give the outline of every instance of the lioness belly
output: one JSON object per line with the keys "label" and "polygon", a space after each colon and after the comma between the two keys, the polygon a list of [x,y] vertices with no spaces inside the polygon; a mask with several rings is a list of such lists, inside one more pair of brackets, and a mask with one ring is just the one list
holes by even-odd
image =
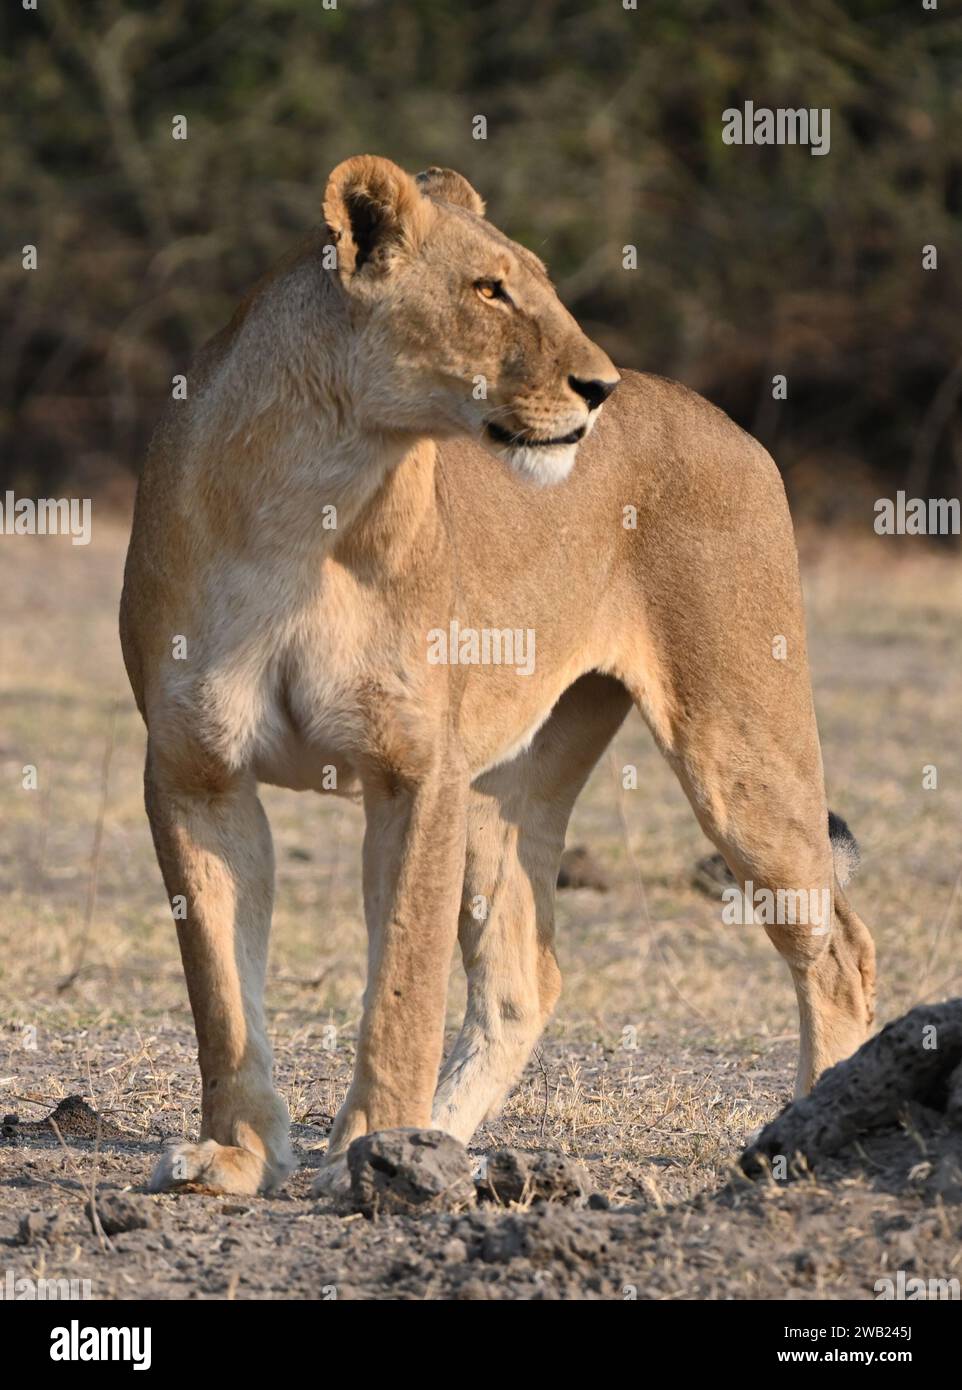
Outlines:
{"label": "lioness belly", "polygon": [[308,790],[326,794],[356,798],[360,791],[360,783],[355,767],[342,750],[310,744],[291,732],[286,738],[274,741],[258,748],[253,763],[254,774],[259,782],[299,791]]}

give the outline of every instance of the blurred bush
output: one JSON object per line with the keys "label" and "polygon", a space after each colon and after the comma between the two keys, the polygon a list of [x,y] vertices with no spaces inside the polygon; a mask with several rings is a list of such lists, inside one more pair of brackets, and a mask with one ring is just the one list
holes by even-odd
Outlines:
{"label": "blurred bush", "polygon": [[[0,76],[3,163],[0,400],[4,486],[98,488],[119,468],[136,469],[158,408],[195,348],[228,318],[239,295],[317,217],[327,171],[349,153],[382,152],[414,171],[435,162],[460,169],[488,200],[491,219],[545,256],[568,306],[620,363],[679,377],[710,396],[775,451],[795,496],[814,498],[823,514],[841,513],[853,489],[903,486],[920,495],[958,494],[962,475],[962,271],[962,18],[890,1],[640,0],[637,11],[610,0],[336,0],[165,0],[164,4],[99,0],[41,0],[37,12],[6,6]],[[831,108],[831,153],[814,158],[806,148],[725,146],[720,113],[749,99],[757,106]],[[788,375],[788,401],[772,401],[771,376]],[[38,246],[39,270],[24,272],[20,247]],[[938,246],[938,271],[922,270],[922,245]],[[638,246],[638,270],[622,269],[624,245]],[[188,139],[172,139],[173,117],[187,117]],[[472,117],[486,116],[487,140],[472,138]]]}

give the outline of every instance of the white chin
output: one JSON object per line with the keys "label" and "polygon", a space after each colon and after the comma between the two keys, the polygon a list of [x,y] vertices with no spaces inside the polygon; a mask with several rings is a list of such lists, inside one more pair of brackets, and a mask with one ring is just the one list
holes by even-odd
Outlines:
{"label": "white chin", "polygon": [[504,451],[504,456],[514,471],[526,481],[538,486],[545,486],[563,482],[571,472],[577,454],[578,444],[566,444],[547,447],[518,447]]}

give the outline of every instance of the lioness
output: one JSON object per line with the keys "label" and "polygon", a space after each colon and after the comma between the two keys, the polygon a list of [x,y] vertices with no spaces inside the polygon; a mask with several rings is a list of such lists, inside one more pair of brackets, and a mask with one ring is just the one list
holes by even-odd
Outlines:
{"label": "lioness", "polygon": [[[321,1188],[343,1181],[343,1153],[355,1137],[383,1127],[437,1125],[466,1141],[516,1080],[560,993],[552,930],[555,882],[570,810],[591,769],[634,702],[678,776],[698,819],[740,881],[771,890],[831,892],[830,926],[767,925],[794,978],[800,1017],[799,1089],[862,1042],[873,1015],[873,944],[834,876],[792,529],[779,474],[765,450],[720,412],[680,384],[616,369],[561,305],[539,259],[486,222],[482,200],[461,175],[434,167],[415,179],[387,160],[363,155],[338,165],[325,188],[322,227],[258,286],[199,357],[186,399],[166,408],[140,483],[122,600],[121,637],[131,684],[148,729],[145,802],[168,895],[185,904],[177,929],[198,1038],[203,1094],[200,1141],[165,1152],[151,1180],[156,1190],[188,1180],[237,1194],[276,1186],[292,1168],[287,1107],[275,1090],[262,1001],[273,894],[272,846],[257,783],[362,795],[366,816],[363,876],[370,965],[353,1082],[333,1127]],[[470,988],[464,1025],[440,1074],[447,975],[457,935]]]}

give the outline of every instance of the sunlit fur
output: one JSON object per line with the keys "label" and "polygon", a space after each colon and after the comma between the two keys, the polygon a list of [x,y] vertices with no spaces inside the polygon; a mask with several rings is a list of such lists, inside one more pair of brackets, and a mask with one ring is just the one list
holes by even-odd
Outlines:
{"label": "sunlit fur", "polygon": [[[286,1105],[274,1087],[264,999],[274,860],[258,782],[364,798],[364,899],[371,952],[354,1079],[331,1133],[322,1187],[344,1182],[344,1153],[354,1137],[375,1129],[436,1123],[465,1141],[514,1084],[560,994],[552,902],[567,821],[578,792],[632,703],[640,710],[704,826],[737,877],[763,887],[832,892],[833,930],[823,935],[787,925],[766,928],[792,973],[800,1016],[799,1089],[862,1042],[873,1015],[872,940],[834,877],[793,534],[779,474],[764,449],[705,401],[670,381],[630,373],[592,419],[569,377],[615,380],[615,369],[562,308],[539,262],[481,219],[479,198],[459,175],[435,170],[418,183],[389,162],[362,156],[335,169],[324,198],[325,224],[254,290],[190,370],[188,399],[169,403],[141,477],[125,579],[120,631],[131,685],[148,729],[145,800],[168,897],[187,904],[176,925],[197,1031],[202,1087],[200,1138],[164,1155],[151,1181],[158,1190],[189,1183],[241,1194],[277,1186],[294,1165]],[[428,661],[428,634],[452,623],[529,631],[537,638],[530,669]],[[469,995],[461,1033],[441,1068],[449,962],[459,938]],[[483,301],[473,283],[481,276],[503,279],[513,302]],[[533,445],[592,425],[580,447]],[[490,422],[522,441],[506,448],[490,441]],[[772,659],[772,635],[783,638],[788,660]]]}

